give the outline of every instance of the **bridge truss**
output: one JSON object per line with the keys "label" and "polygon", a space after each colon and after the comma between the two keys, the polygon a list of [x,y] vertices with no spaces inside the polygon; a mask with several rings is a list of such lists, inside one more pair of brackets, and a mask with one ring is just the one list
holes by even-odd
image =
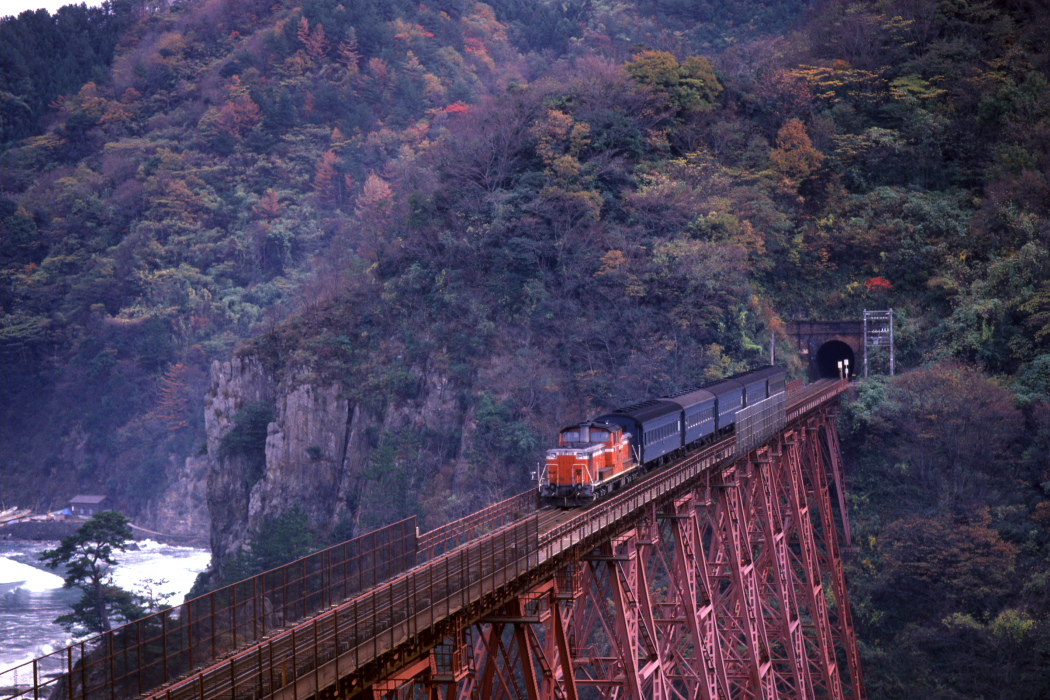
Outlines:
{"label": "bridge truss", "polygon": [[[864,700],[865,694],[848,604],[839,543],[850,541],[833,409],[847,382],[830,380],[788,388],[786,424],[766,425],[757,414],[751,442],[731,436],[654,473],[588,508],[567,511],[536,509],[535,494],[525,493],[421,536],[407,520],[1,673],[0,700],[57,697],[73,700],[111,700],[134,697],[169,700],[332,700],[336,698],[526,700],[628,699],[701,700],[817,698]],[[59,664],[58,672],[45,673],[46,663]]]}
{"label": "bridge truss", "polygon": [[785,430],[777,438],[665,502],[651,504],[631,527],[601,542],[596,548],[565,560],[550,576],[371,687],[368,692],[373,698],[459,698],[506,699],[651,698],[655,700],[742,698],[865,698],[846,591],[838,537],[848,537],[835,428],[825,410]]}

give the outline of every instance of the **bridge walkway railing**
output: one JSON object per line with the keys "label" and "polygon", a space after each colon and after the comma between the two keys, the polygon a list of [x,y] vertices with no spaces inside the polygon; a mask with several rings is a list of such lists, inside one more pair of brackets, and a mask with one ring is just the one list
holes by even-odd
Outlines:
{"label": "bridge walkway railing", "polygon": [[[702,476],[736,459],[734,439],[729,438],[660,472],[540,533],[540,515],[534,515],[434,559],[349,602],[150,696],[167,700],[267,697],[292,699],[342,697],[361,689],[361,668],[380,662],[382,655],[421,645],[420,637],[441,637],[435,625],[473,607],[476,614],[487,606],[477,604],[507,587],[574,550],[579,553],[642,517],[649,508],[688,489],[702,488]],[[845,382],[826,382],[815,390],[796,391],[790,398],[788,424],[844,391]]]}
{"label": "bridge walkway railing", "polygon": [[532,489],[420,535],[414,516],[302,558],[291,563],[232,584],[96,636],[81,641],[0,673],[0,700],[44,699],[57,692],[69,700],[110,700],[138,695],[166,684],[275,634],[376,586],[408,570],[536,511],[536,493]]}

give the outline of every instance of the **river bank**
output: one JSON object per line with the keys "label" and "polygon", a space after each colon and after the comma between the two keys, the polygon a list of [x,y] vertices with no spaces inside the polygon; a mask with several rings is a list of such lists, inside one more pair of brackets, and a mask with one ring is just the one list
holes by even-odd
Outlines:
{"label": "river bank", "polygon": [[[10,523],[0,527],[0,540],[37,542],[41,541],[56,542],[74,533],[87,520],[68,519],[64,520],[27,520]],[[145,529],[131,523],[133,539],[137,541],[152,541],[170,545],[198,548],[208,548],[207,536],[190,536],[170,535]]]}

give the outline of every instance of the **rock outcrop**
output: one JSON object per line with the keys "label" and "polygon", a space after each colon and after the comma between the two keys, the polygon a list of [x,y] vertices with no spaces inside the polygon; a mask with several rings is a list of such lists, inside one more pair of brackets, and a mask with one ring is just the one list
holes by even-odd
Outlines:
{"label": "rock outcrop", "polygon": [[338,494],[346,492],[356,470],[347,468],[347,453],[353,426],[353,411],[347,399],[340,396],[340,387],[333,385],[321,388],[305,384],[283,387],[276,400],[276,419],[270,426],[266,442],[266,469],[264,477],[250,495],[248,522],[257,523],[267,516],[280,513],[299,503],[310,513],[312,524],[323,530],[331,529],[338,514]]}
{"label": "rock outcrop", "polygon": [[235,357],[229,361],[212,365],[212,387],[205,400],[205,423],[208,458],[207,503],[211,519],[211,545],[213,561],[221,565],[229,556],[237,553],[248,540],[248,507],[251,485],[249,481],[250,459],[242,454],[222,455],[221,440],[234,427],[234,418],[241,409],[253,402],[273,402],[275,386],[270,376],[255,358]]}
{"label": "rock outcrop", "polygon": [[210,530],[210,517],[207,505],[207,487],[209,466],[207,456],[193,456],[180,460],[178,456],[171,455],[167,486],[160,497],[150,502],[145,511],[135,520],[149,529],[177,537],[205,538]]}
{"label": "rock outcrop", "polygon": [[[208,455],[208,505],[211,515],[211,547],[219,569],[248,543],[252,535],[263,523],[297,505],[308,515],[310,527],[325,537],[343,521],[358,522],[357,506],[377,437],[407,429],[459,435],[465,417],[450,382],[442,373],[417,370],[420,391],[410,400],[391,402],[387,409],[378,415],[346,397],[349,392],[337,384],[322,382],[305,368],[284,372],[280,381],[250,354],[212,367],[212,387],[205,402]],[[235,425],[235,416],[250,403],[263,401],[273,407],[273,420],[268,426],[265,444],[265,466],[258,475],[244,455],[223,452],[223,439]]]}

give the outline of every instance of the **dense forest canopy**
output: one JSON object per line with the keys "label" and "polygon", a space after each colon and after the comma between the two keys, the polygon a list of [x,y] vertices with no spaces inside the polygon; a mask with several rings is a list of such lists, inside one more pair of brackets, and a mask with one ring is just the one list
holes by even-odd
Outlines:
{"label": "dense forest canopy", "polygon": [[[694,385],[760,363],[787,320],[854,318],[864,309],[895,308],[901,377],[865,383],[843,418],[859,547],[851,575],[872,697],[972,698],[1046,697],[1050,568],[1050,88],[1050,9],[1036,0],[685,1],[387,0],[112,0],[99,7],[30,12],[0,22],[0,463],[3,499],[52,508],[77,491],[105,490],[133,515],[163,496],[177,465],[201,452],[210,364],[238,353],[260,357],[281,380],[334,384],[363,411],[382,416],[424,394],[435,376],[448,384],[466,421],[456,428],[372,430],[364,487],[344,507],[357,518],[345,529],[310,532],[323,540],[414,513],[430,525],[528,485],[528,473],[559,424],[622,402]],[[261,401],[240,413],[224,447],[255,461],[248,489],[263,478],[263,450],[274,407]],[[301,549],[308,517],[291,511],[271,522]],[[803,365],[783,341],[776,352],[796,375]]]}

